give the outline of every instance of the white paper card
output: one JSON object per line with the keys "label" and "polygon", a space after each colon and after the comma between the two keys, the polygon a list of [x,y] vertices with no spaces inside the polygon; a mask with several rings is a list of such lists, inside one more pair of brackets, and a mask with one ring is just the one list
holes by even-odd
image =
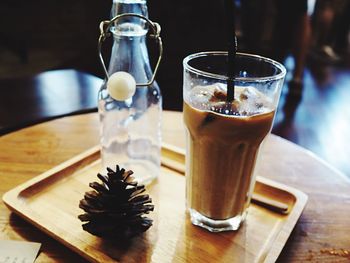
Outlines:
{"label": "white paper card", "polygon": [[41,246],[41,244],[39,243],[21,241],[5,240],[0,240],[0,263],[33,263],[35,260]]}

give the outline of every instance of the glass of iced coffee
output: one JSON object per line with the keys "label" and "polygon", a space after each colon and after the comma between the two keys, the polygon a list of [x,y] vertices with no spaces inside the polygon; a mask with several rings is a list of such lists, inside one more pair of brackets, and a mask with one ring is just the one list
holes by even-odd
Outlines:
{"label": "glass of iced coffee", "polygon": [[192,223],[214,232],[237,230],[245,218],[255,183],[255,166],[259,157],[260,146],[271,130],[286,71],[283,65],[270,59],[255,55],[237,53],[235,59],[234,98],[231,102],[227,97],[227,52],[203,52],[188,56],[184,59],[183,112],[187,135],[186,168],[186,200]]}

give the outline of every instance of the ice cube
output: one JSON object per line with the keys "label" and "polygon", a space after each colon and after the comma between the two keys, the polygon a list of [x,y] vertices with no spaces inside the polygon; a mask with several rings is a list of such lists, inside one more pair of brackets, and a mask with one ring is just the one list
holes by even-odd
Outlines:
{"label": "ice cube", "polygon": [[259,92],[256,88],[252,87],[244,87],[244,88],[242,87],[240,91],[240,93],[239,97],[241,101],[247,100],[249,99],[253,99],[259,96],[258,93]]}
{"label": "ice cube", "polygon": [[222,94],[227,92],[224,89],[223,84],[219,83],[216,83],[212,85],[202,86],[195,86],[190,92],[190,103],[197,108],[202,109],[209,109],[211,104],[217,102],[222,101],[222,99],[215,96],[215,93],[219,93]]}
{"label": "ice cube", "polygon": [[269,98],[265,95],[253,87],[246,87],[241,89],[241,92],[239,96],[240,100],[240,103],[239,110],[241,113],[241,115],[251,115],[258,114],[264,112],[266,112],[269,108],[271,111],[271,102]]}

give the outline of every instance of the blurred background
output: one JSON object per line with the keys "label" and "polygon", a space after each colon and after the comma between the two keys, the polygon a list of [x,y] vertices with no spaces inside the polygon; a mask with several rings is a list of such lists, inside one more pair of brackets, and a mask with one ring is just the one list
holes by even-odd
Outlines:
{"label": "blurred background", "polygon": [[[350,0],[236,0],[236,34],[238,38],[238,50],[271,57],[283,63],[288,71],[273,132],[310,150],[346,174],[350,177],[350,144],[346,138],[350,133],[350,57],[349,46]],[[96,110],[97,94],[103,74],[97,55],[98,26],[100,21],[110,18],[112,0],[55,0],[47,1],[41,0],[23,1],[1,0],[0,8],[0,135],[37,122],[61,116]],[[169,110],[182,110],[182,59],[190,53],[209,50],[222,50],[227,48],[225,34],[224,1],[197,0],[187,1],[183,0],[173,1],[148,0],[149,18],[161,24],[165,53],[157,79],[163,95],[163,108]],[[151,47],[151,60],[154,64],[157,55]],[[107,45],[105,57],[109,57]]]}

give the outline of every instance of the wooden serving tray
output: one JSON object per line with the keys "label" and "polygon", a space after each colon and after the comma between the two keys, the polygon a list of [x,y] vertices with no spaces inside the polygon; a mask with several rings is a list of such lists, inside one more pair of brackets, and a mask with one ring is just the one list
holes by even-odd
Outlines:
{"label": "wooden serving tray", "polygon": [[155,211],[149,215],[154,219],[154,224],[146,233],[127,242],[110,241],[101,239],[82,230],[81,223],[77,217],[83,211],[77,207],[86,191],[90,190],[88,186],[89,182],[98,180],[96,175],[100,170],[100,153],[97,147],[83,153],[7,192],[3,197],[5,204],[16,213],[40,229],[79,254],[91,262],[266,262],[274,262],[280,253],[297,221],[307,201],[307,196],[299,190],[275,182],[262,177],[257,178],[255,193],[288,206],[288,210],[286,214],[276,213],[271,210],[255,204],[251,205],[245,222],[239,230],[234,232],[211,233],[191,224],[189,217],[185,210],[185,179],[182,175],[184,168],[184,156],[182,150],[167,146],[162,151],[162,172],[158,179],[146,187],[155,205]]}

